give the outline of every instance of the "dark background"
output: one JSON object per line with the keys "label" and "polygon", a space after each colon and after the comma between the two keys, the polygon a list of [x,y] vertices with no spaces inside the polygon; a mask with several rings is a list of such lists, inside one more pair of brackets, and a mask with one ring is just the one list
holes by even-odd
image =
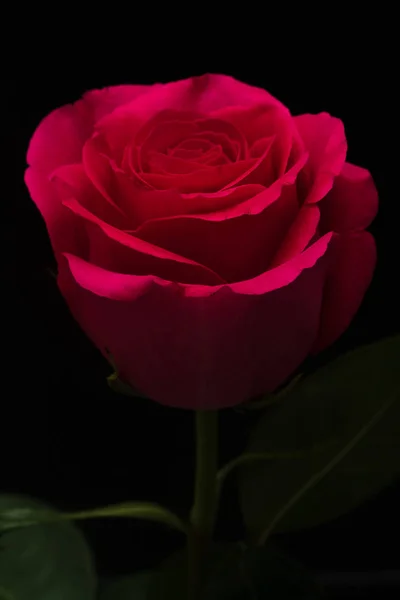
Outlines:
{"label": "dark background", "polygon": [[[133,499],[157,501],[183,513],[190,506],[193,475],[193,415],[188,412],[164,408],[149,401],[114,395],[105,384],[110,368],[72,319],[48,270],[55,267],[44,224],[24,185],[25,155],[29,140],[40,120],[52,109],[79,98],[85,90],[117,84],[167,81],[207,72],[224,72],[253,85],[267,88],[295,113],[327,111],[344,120],[349,146],[348,160],[371,170],[380,194],[380,213],[370,229],[378,246],[378,265],[373,283],[353,324],[337,344],[321,357],[321,361],[360,344],[399,332],[398,251],[396,216],[398,189],[395,172],[390,166],[393,154],[390,80],[382,67],[382,56],[368,51],[368,35],[343,57],[320,58],[321,49],[292,51],[292,61],[259,52],[221,52],[226,59],[185,56],[185,48],[172,57],[158,48],[157,57],[121,62],[94,53],[53,65],[50,50],[42,62],[29,60],[3,83],[7,104],[3,119],[9,161],[3,175],[4,208],[6,216],[2,223],[2,234],[6,242],[3,328],[6,334],[3,344],[3,397],[1,407],[1,491],[25,493],[41,498],[67,511]],[[399,568],[399,556],[393,549],[398,544],[400,487],[397,483],[350,514],[314,530],[279,537],[283,547],[314,569],[363,570]],[[181,542],[180,536],[155,525],[124,521],[88,521],[81,525],[95,550],[98,569],[104,573],[121,573],[151,566]],[[239,453],[245,441],[250,419],[229,409],[221,414],[221,462]],[[233,485],[229,486],[224,498],[219,535],[229,540],[241,535]]]}

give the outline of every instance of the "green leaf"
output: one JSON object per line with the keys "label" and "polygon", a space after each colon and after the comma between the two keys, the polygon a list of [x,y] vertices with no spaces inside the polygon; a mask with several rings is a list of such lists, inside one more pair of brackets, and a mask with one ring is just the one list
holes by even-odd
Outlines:
{"label": "green leaf", "polygon": [[98,518],[133,518],[153,521],[165,524],[178,530],[184,533],[186,532],[186,526],[181,519],[167,509],[159,505],[151,503],[125,503],[70,513],[59,513],[49,510],[26,508],[22,508],[0,511],[0,532],[18,527],[25,527],[40,523],[47,523],[61,521],[84,520]]}
{"label": "green leaf", "polygon": [[247,464],[251,464],[259,461],[263,462],[268,461],[295,459],[301,458],[308,454],[315,452],[321,452],[325,450],[335,442],[332,440],[322,445],[314,447],[308,450],[276,453],[269,452],[253,453],[245,453],[234,458],[220,469],[217,474],[218,493],[220,493],[224,482],[228,475],[237,468]]}
{"label": "green leaf", "polygon": [[[66,523],[43,524],[21,529],[10,529],[1,533],[0,538],[0,600],[94,600],[95,596],[96,581],[90,552],[82,535],[73,525]],[[0,511],[14,511],[14,515],[21,511],[38,510],[49,513],[52,509],[37,500],[21,496],[7,495],[0,495]]]}
{"label": "green leaf", "polygon": [[281,400],[283,398],[295,387],[302,378],[304,374],[300,373],[291,379],[279,392],[275,393],[268,394],[261,399],[256,401],[251,401],[246,403],[242,405],[244,413],[247,410],[262,410]]}
{"label": "green leaf", "polygon": [[358,349],[343,356],[305,379],[278,404],[265,413],[252,432],[247,453],[269,453],[294,452],[323,444],[330,439],[334,440],[324,451],[306,454],[296,460],[260,462],[241,468],[239,472],[240,498],[245,521],[250,537],[262,543],[274,529],[287,530],[313,526],[334,518],[350,510],[391,482],[400,472],[400,335]]}
{"label": "green leaf", "polygon": [[101,585],[97,600],[147,600],[148,594],[149,583],[153,574],[149,571],[146,571],[135,574],[135,575],[123,577],[117,580],[105,582]]}

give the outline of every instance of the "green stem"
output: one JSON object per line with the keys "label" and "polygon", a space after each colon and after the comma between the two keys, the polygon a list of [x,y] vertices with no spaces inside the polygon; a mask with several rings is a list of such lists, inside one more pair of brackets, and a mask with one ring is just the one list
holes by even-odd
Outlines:
{"label": "green stem", "polygon": [[218,501],[217,487],[218,435],[218,411],[196,411],[196,469],[194,499],[194,503],[191,513],[188,543],[189,577],[189,600],[195,600],[200,597],[200,590],[204,573],[204,561],[209,543],[213,534]]}

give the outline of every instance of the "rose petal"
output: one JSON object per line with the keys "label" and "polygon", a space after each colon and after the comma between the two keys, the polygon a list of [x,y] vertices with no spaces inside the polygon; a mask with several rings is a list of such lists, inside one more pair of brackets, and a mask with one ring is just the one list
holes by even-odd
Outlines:
{"label": "rose petal", "polygon": [[133,144],[140,149],[142,169],[146,171],[146,157],[148,152],[155,151],[166,153],[168,148],[172,147],[187,138],[196,133],[198,129],[195,122],[179,120],[177,115],[174,121],[170,121],[162,122],[157,125],[152,125],[152,129],[143,142],[140,142],[140,130],[137,136],[133,140]]}
{"label": "rose petal", "polygon": [[195,113],[169,110],[165,110],[156,114],[155,117],[145,122],[136,135],[126,139],[126,143],[134,139],[135,146],[141,146],[141,153],[145,155],[148,151],[155,150],[165,153],[171,148],[189,139],[198,137],[201,139],[210,140],[215,144],[220,144],[232,161],[247,158],[247,143],[241,132],[229,123],[218,119],[204,118]]}
{"label": "rose petal", "polygon": [[303,251],[309,245],[316,235],[320,217],[320,213],[319,208],[315,205],[304,205],[300,210],[296,218],[286,234],[283,243],[279,248],[272,261],[270,267],[275,267],[292,258]]}
{"label": "rose petal", "polygon": [[[74,316],[104,355],[111,352],[123,379],[129,382],[147,396],[163,404],[192,409],[221,408],[238,404],[256,395],[275,390],[306,357],[315,338],[318,327],[325,268],[324,261],[318,260],[326,250],[327,238],[315,245],[293,261],[263,275],[270,281],[270,288],[259,281],[218,287],[190,286],[175,286],[154,278],[143,278],[112,273],[91,265],[72,255],[67,255],[65,268],[60,271],[59,286]],[[273,286],[280,288],[269,294]],[[253,295],[252,285],[259,292]]]}
{"label": "rose petal", "polygon": [[229,76],[208,74],[165,84],[154,84],[145,95],[142,101],[138,98],[116,110],[112,115],[107,116],[99,122],[99,130],[104,131],[113,136],[116,145],[120,145],[122,141],[131,138],[138,130],[139,125],[155,116],[161,110],[172,109],[182,111],[191,111],[206,114],[224,107],[235,106],[251,106],[262,103],[269,106],[284,106],[267,91],[240,82]]}
{"label": "rose petal", "polygon": [[127,220],[126,216],[123,212],[116,204],[109,199],[106,199],[95,187],[87,175],[81,163],[76,165],[67,165],[59,167],[49,176],[57,189],[61,200],[66,200],[72,197],[77,199],[82,205],[102,220],[118,228],[126,228]]}
{"label": "rose petal", "polygon": [[91,134],[93,126],[93,121],[88,107],[82,99],[72,105],[67,105],[52,112],[43,119],[35,131],[30,141],[27,154],[27,163],[45,174],[50,173],[59,166],[64,164],[79,163],[81,159],[83,145]]}
{"label": "rose petal", "polygon": [[96,120],[113,111],[116,107],[131,101],[148,90],[149,86],[127,85],[129,86],[118,86],[87,92],[82,99],[73,104],[66,105],[53,111],[42,120],[36,129],[30,142],[27,155],[27,161],[29,165],[41,170],[45,173],[49,173],[61,165],[81,162],[82,146],[92,133]]}
{"label": "rose petal", "polygon": [[205,154],[214,149],[214,144],[206,139],[191,138],[187,138],[178,144],[174,147],[168,150],[168,155],[169,155],[175,158],[182,158],[186,160],[201,160],[204,155]]}
{"label": "rose petal", "polygon": [[130,229],[135,227],[138,222],[140,222],[136,209],[135,194],[135,186],[121,170],[117,169],[108,156],[104,138],[98,135],[94,135],[84,145],[82,156],[84,170],[94,186],[111,205],[115,205],[125,214],[126,218],[125,229]]}
{"label": "rose petal", "polygon": [[347,144],[342,120],[332,117],[327,112],[314,115],[306,114],[295,117],[294,121],[309,154],[309,160],[303,174],[306,179],[305,187],[307,194],[304,200],[308,203],[315,203],[324,198],[332,187],[335,177],[339,175],[343,168],[347,151]]}
{"label": "rose petal", "polygon": [[187,174],[200,169],[204,170],[207,165],[170,156],[156,152],[149,152],[147,159],[147,167],[150,172],[156,174],[178,175]]}
{"label": "rose petal", "polygon": [[320,238],[302,253],[289,261],[250,280],[231,284],[217,285],[210,286],[206,285],[186,284],[177,283],[155,276],[140,276],[115,273],[93,265],[70,253],[63,253],[70,263],[82,265],[83,271],[74,271],[77,281],[81,286],[97,295],[120,301],[129,301],[145,293],[155,283],[163,287],[173,287],[179,289],[181,294],[187,297],[196,297],[206,298],[218,294],[223,288],[229,289],[232,293],[242,295],[262,295],[289,285],[306,269],[311,269],[326,254],[333,235],[329,233]]}
{"label": "rose petal", "polygon": [[112,269],[120,273],[140,275],[156,275],[172,281],[178,281],[188,283],[201,283],[205,285],[215,285],[225,281],[206,267],[180,256],[141,240],[129,234],[119,230],[102,221],[86,209],[74,199],[62,203],[76,215],[82,218],[87,225],[87,231],[90,245],[89,256],[90,262],[106,269]]}
{"label": "rose petal", "polygon": [[231,162],[223,152],[222,146],[213,144],[210,140],[198,138],[189,138],[174,148],[169,150],[168,154],[173,157],[204,164],[209,165],[225,164]]}
{"label": "rose petal", "polygon": [[236,106],[252,106],[256,103],[262,103],[268,106],[282,106],[281,103],[264,90],[249,86],[230,77],[219,75],[206,75],[165,84],[156,84],[152,86],[149,92],[145,94],[146,99],[143,103],[138,99],[115,110],[112,115],[108,115],[97,124],[98,131],[103,133],[114,152],[123,147],[138,134],[144,123],[149,122],[160,113],[160,108],[163,113],[173,110],[178,111],[188,111],[194,113],[208,114],[223,107]]}
{"label": "rose petal", "polygon": [[251,155],[256,157],[256,149],[261,139],[275,137],[274,150],[271,155],[276,177],[280,177],[286,170],[296,131],[292,118],[289,112],[283,105],[273,106],[266,104],[260,104],[250,107],[232,107],[224,108],[213,112],[213,116],[231,123],[235,128],[243,133],[250,147],[252,148]]}
{"label": "rose petal", "polygon": [[62,205],[59,195],[56,188],[42,172],[38,171],[30,166],[25,173],[25,181],[32,199],[39,210],[46,224],[53,250],[58,261],[60,252],[70,252],[75,253],[83,257],[87,257],[88,241],[85,229],[82,225],[70,211]]}
{"label": "rose petal", "polygon": [[[267,207],[278,199],[286,186],[291,186],[296,183],[296,179],[307,159],[307,155],[303,155],[291,169],[267,188],[254,184],[246,184],[213,193],[207,193],[179,194],[171,190],[163,192],[159,191],[154,192],[143,190],[139,191],[138,201],[136,205],[144,218],[140,223],[159,218],[191,215],[199,219],[215,222],[224,221],[247,215],[257,215],[264,211]],[[160,217],[156,216],[156,211],[160,211]],[[167,213],[170,207],[171,212]]]}
{"label": "rose petal", "polygon": [[83,162],[85,170],[96,189],[111,203],[118,202],[118,206],[127,216],[126,230],[133,230],[147,219],[167,217],[175,215],[223,210],[233,207],[234,211],[236,205],[246,200],[251,199],[265,189],[261,185],[249,184],[216,193],[206,193],[180,194],[177,190],[154,191],[144,188],[127,177],[125,173],[113,167],[108,157],[104,154],[103,139],[99,136],[93,136],[85,145],[83,153]]}
{"label": "rose petal", "polygon": [[184,193],[189,193],[214,192],[230,188],[239,184],[252,183],[258,183],[262,185],[267,185],[271,182],[268,179],[268,164],[265,165],[267,156],[273,143],[273,139],[269,139],[262,155],[253,159],[249,159],[223,165],[219,165],[214,167],[205,167],[189,174],[177,175],[172,174],[164,175],[153,173],[140,173],[140,181],[146,182],[151,188],[159,190],[165,190],[172,189]]}
{"label": "rose petal", "polygon": [[267,270],[288,229],[296,217],[299,208],[295,186],[285,186],[282,191],[280,198],[268,205],[265,210],[255,215],[241,215],[236,218],[216,221],[189,215],[148,221],[141,225],[135,232],[135,236],[204,265],[216,272],[225,280],[229,282],[241,281],[252,278]]}
{"label": "rose petal", "polygon": [[320,328],[318,337],[314,345],[313,352],[319,352],[331,344],[346,330],[357,311],[371,281],[376,262],[376,249],[373,237],[367,232],[358,232],[335,236],[329,250],[330,255],[329,260],[330,268],[326,285],[324,291]]}
{"label": "rose petal", "polygon": [[195,214],[200,218],[206,218],[210,214],[218,220],[219,215],[225,214],[229,215],[229,211],[238,212],[240,206],[259,196],[264,190],[263,186],[252,184],[246,184],[216,193],[208,193],[180,194],[172,190],[162,191],[135,190],[136,208],[139,226],[147,221],[183,215]]}
{"label": "rose petal", "polygon": [[83,97],[84,101],[90,106],[92,113],[94,122],[96,122],[100,119],[109,114],[118,107],[125,105],[141,95],[148,93],[151,89],[152,85],[118,85],[86,92]]}
{"label": "rose petal", "polygon": [[354,230],[362,230],[368,227],[376,215],[378,208],[378,196],[376,188],[370,173],[367,170],[349,163],[345,163],[342,171],[336,179],[332,189],[321,203],[321,225],[322,231],[329,231],[342,232]]}
{"label": "rose petal", "polygon": [[247,140],[242,131],[228,122],[221,119],[206,117],[208,118],[198,119],[197,123],[199,127],[199,135],[201,135],[217,144],[221,144],[227,156],[233,161],[243,160],[249,157]]}
{"label": "rose petal", "polygon": [[[226,164],[230,162],[224,153],[221,145],[214,145],[209,141],[210,146],[209,149],[201,151],[199,150],[186,150],[183,148],[178,149],[177,152],[171,153],[171,156],[178,157],[188,160],[194,161],[199,164],[212,165]],[[193,143],[197,141],[201,142],[203,140],[193,140]]]}

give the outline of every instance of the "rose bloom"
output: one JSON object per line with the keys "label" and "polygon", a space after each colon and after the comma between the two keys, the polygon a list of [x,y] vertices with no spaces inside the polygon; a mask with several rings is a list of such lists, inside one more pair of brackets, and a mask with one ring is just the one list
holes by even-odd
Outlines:
{"label": "rose bloom", "polygon": [[33,135],[27,155],[26,185],[45,220],[58,265],[58,285],[73,315],[106,358],[110,351],[122,380],[161,404],[193,409],[214,409],[235,405],[280,386],[308,355],[329,346],[348,327],[370,282],[376,259],[374,239],[365,230],[377,212],[377,193],[369,171],[346,162],[347,143],[342,122],[326,113],[294,116],[270,93],[223,75],[206,75],[166,84],[117,86],[88,92],[74,104],[61,107],[44,118]]}

